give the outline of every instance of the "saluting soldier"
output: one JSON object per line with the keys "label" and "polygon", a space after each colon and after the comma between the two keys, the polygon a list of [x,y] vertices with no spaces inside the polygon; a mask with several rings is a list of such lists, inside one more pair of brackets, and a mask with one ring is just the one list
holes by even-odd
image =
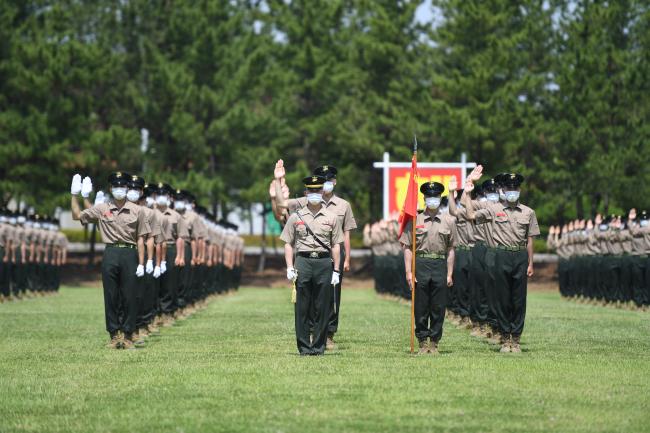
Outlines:
{"label": "saluting soldier", "polygon": [[[333,287],[339,283],[340,267],[340,245],[343,241],[343,233],[339,218],[323,206],[323,186],[326,180],[323,176],[314,175],[303,179],[306,193],[307,206],[298,209],[290,215],[280,237],[285,243],[285,258],[287,269],[287,278],[291,281],[295,280],[297,295],[295,307],[295,328],[298,351],[302,355],[322,355],[326,348],[328,324],[332,307]],[[310,338],[310,324],[312,327],[313,338]],[[294,251],[296,256],[294,265]]]}
{"label": "saluting soldier", "polygon": [[[448,298],[448,288],[452,286],[455,254],[454,248],[457,242],[456,228],[451,219],[445,217],[440,213],[441,195],[446,188],[439,182],[428,182],[421,185],[420,190],[425,198],[426,210],[418,213],[414,225],[412,219],[406,226],[400,240],[404,253],[404,267],[410,287],[415,283],[415,333],[419,343],[419,355],[430,353],[434,355],[438,353],[438,345],[443,333],[443,325]],[[416,236],[416,276],[412,275],[411,265],[412,257],[412,235],[414,229]]]}
{"label": "saluting soldier", "polygon": [[[463,197],[469,220],[487,224],[488,233],[496,244],[496,248],[489,248],[486,257],[488,271],[494,284],[492,292],[495,298],[493,304],[502,339],[501,352],[521,352],[520,337],[523,332],[526,308],[527,278],[533,276],[533,238],[540,234],[535,211],[519,202],[520,187],[525,179],[519,174],[512,173],[501,180],[506,203],[481,202],[470,200],[468,195],[474,187],[471,176],[468,180]],[[479,175],[483,167],[478,166]]]}
{"label": "saluting soldier", "polygon": [[[145,273],[144,264],[145,252],[144,239],[151,231],[146,219],[146,215],[141,207],[126,200],[128,182],[130,177],[127,173],[115,172],[110,175],[108,180],[113,198],[112,203],[100,203],[82,211],[77,200],[77,194],[93,189],[90,180],[82,182],[79,175],[74,175],[71,187],[72,196],[71,201],[72,219],[81,221],[82,224],[97,223],[105,246],[102,262],[102,277],[104,293],[106,328],[112,338],[108,347],[134,349],[132,337],[135,330],[137,311],[136,295],[138,288],[138,281]],[[123,311],[123,317],[119,316]]]}

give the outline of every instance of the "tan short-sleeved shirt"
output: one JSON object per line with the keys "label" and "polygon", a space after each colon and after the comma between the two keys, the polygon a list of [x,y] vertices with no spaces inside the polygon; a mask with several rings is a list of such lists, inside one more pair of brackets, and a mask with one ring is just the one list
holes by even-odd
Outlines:
{"label": "tan short-sleeved shirt", "polygon": [[630,231],[633,237],[633,245],[634,255],[644,255],[650,253],[650,226],[641,227],[639,223],[635,221],[630,226]]}
{"label": "tan short-sleeved shirt", "polygon": [[[416,221],[416,252],[432,254],[447,254],[448,250],[456,245],[457,239],[456,228],[451,219],[439,214],[432,216],[427,212],[423,212],[417,214]],[[400,238],[400,243],[407,247],[411,247],[413,224],[411,219],[407,224]]]}
{"label": "tan short-sleeved shirt", "polygon": [[607,239],[608,240],[610,253],[613,255],[622,255],[624,251],[623,249],[623,245],[621,241],[621,231],[616,229],[608,231]]}
{"label": "tan short-sleeved shirt", "polygon": [[14,245],[18,246],[22,245],[25,241],[27,233],[25,228],[21,226],[17,226],[14,228],[14,232],[13,241]]}
{"label": "tan short-sleeved shirt", "polygon": [[146,216],[149,225],[152,231],[147,235],[147,239],[148,238],[153,236],[155,244],[160,244],[164,242],[164,234],[163,234],[161,218],[156,210],[149,208],[145,206],[141,206]]}
{"label": "tan short-sleeved shirt", "polygon": [[57,243],[58,247],[65,250],[66,249],[67,249],[68,244],[68,240],[65,234],[61,232],[58,232],[57,237]]}
{"label": "tan short-sleeved shirt", "polygon": [[603,231],[599,230],[595,230],[595,237],[598,244],[598,248],[601,255],[607,255],[611,254],[610,243],[608,239],[609,235],[609,230]]}
{"label": "tan short-sleeved shirt", "polygon": [[189,241],[190,237],[186,221],[177,211],[168,207],[163,211],[158,210],[158,211],[166,222],[160,226],[163,230],[163,236],[166,243],[175,243],[178,238]]}
{"label": "tan short-sleeved shirt", "polygon": [[152,232],[147,220],[146,215],[142,207],[133,203],[126,201],[120,209],[113,203],[103,203],[95,205],[81,212],[80,220],[83,224],[94,223],[98,223],[103,242],[108,244],[117,243],[121,243],[136,244],[138,237],[147,235]]}
{"label": "tan short-sleeved shirt", "polygon": [[341,223],[342,231],[349,231],[357,228],[356,220],[355,219],[349,202],[333,194],[330,199],[325,205],[327,210],[337,215]]}
{"label": "tan short-sleeved shirt", "polygon": [[455,221],[458,238],[458,245],[465,246],[469,247],[474,245],[474,225],[471,221],[467,219],[467,210],[463,207],[457,206]]}
{"label": "tan short-sleeved shirt", "polygon": [[315,215],[306,207],[299,209],[296,213],[292,213],[288,219],[280,238],[284,242],[290,244],[296,248],[297,252],[328,252],[314,238],[312,235],[307,232],[306,224],[324,245],[331,249],[333,245],[343,243],[343,231],[338,216],[322,206]]}
{"label": "tan short-sleeved shirt", "polygon": [[300,197],[293,199],[289,199],[287,203],[287,207],[289,212],[292,213],[299,209],[301,209],[307,207],[308,201],[306,197]]}
{"label": "tan short-sleeved shirt", "polygon": [[492,238],[496,245],[509,246],[527,246],[528,237],[540,236],[540,231],[536,215],[534,210],[522,204],[518,204],[513,207],[503,203],[481,202],[475,202],[478,209],[475,216],[477,224],[488,224],[488,239]]}
{"label": "tan short-sleeved shirt", "polygon": [[205,226],[201,220],[198,214],[192,210],[186,210],[181,216],[184,218],[190,235],[191,240],[205,239],[207,235],[207,231]]}

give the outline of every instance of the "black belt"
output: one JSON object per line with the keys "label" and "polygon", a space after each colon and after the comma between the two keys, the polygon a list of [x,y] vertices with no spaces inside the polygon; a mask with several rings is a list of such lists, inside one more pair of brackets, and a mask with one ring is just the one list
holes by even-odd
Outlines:
{"label": "black belt", "polygon": [[298,252],[297,255],[302,257],[309,258],[330,258],[331,256],[329,252],[319,252],[313,251],[311,252]]}
{"label": "black belt", "polygon": [[135,249],[137,248],[135,244],[125,243],[112,243],[105,246],[109,247],[124,248]]}

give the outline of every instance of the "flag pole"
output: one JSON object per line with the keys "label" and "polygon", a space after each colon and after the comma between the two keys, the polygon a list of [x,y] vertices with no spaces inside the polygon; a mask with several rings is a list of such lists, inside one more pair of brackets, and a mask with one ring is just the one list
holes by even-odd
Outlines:
{"label": "flag pole", "polygon": [[[410,338],[411,346],[411,353],[414,353],[415,327],[415,315],[414,311],[415,295],[415,284],[416,275],[415,271],[416,265],[415,266],[416,242],[416,235],[417,205],[416,208],[416,214],[413,218],[412,225],[412,233],[411,246],[412,250],[411,265],[412,284],[411,291],[411,340]],[[413,155],[415,159],[417,169],[417,139],[414,133],[414,142]],[[416,204],[418,197],[416,192]]]}

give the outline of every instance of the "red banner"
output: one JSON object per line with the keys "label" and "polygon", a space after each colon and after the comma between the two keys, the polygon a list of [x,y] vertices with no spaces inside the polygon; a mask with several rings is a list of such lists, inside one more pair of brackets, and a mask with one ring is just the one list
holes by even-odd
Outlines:
{"label": "red banner", "polygon": [[[410,167],[389,167],[388,192],[388,206],[389,214],[393,215],[400,212],[405,200],[408,186],[410,171]],[[459,187],[462,185],[462,169],[459,167],[437,168],[429,168],[418,166],[419,178],[419,185],[430,181],[434,181],[442,183],[446,189],[452,176],[456,176]],[[424,208],[424,201],[422,193],[418,193],[418,208]],[[444,191],[443,196],[447,195],[447,191]]]}

